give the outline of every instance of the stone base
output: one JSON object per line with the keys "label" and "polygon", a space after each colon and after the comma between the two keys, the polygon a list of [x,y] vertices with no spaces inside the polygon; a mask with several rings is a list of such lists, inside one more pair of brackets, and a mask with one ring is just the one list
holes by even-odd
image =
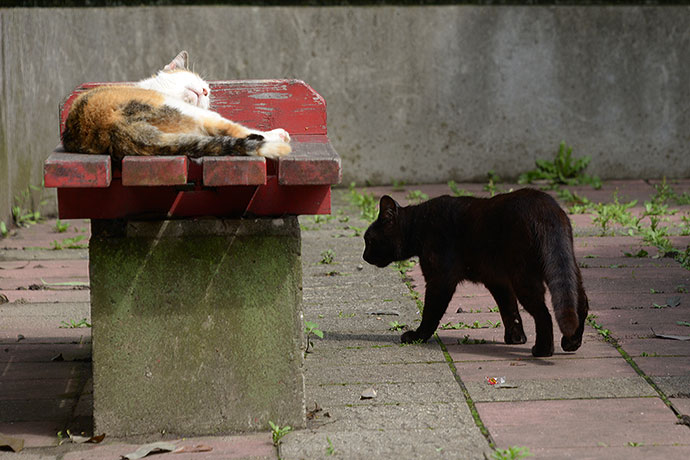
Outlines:
{"label": "stone base", "polygon": [[191,221],[130,222],[93,220],[90,244],[91,314],[93,324],[94,432],[117,436],[162,432],[184,435],[196,435],[267,429],[269,420],[281,425],[304,426],[303,333],[301,278],[300,231],[296,217],[280,219],[215,219]]}

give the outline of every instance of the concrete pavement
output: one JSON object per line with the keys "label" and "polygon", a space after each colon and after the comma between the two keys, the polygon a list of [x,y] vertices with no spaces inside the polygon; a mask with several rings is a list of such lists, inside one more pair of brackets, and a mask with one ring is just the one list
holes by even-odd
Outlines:
{"label": "concrete pavement", "polygon": [[[304,362],[308,427],[284,436],[278,450],[272,446],[270,432],[177,440],[179,445],[207,445],[209,452],[156,455],[169,459],[234,458],[493,458],[495,448],[524,447],[536,458],[681,458],[690,455],[690,428],[678,423],[680,414],[690,415],[690,341],[657,338],[654,333],[690,337],[690,272],[672,258],[655,258],[657,248],[643,244],[640,236],[626,236],[624,227],[613,227],[614,236],[598,236],[602,229],[592,222],[593,213],[573,215],[577,253],[594,317],[586,329],[583,346],[575,353],[564,353],[557,349],[553,357],[534,359],[529,352],[534,340],[533,322],[522,312],[528,341],[525,345],[505,345],[494,301],[482,286],[461,284],[442,322],[477,327],[440,330],[428,344],[401,346],[392,322],[414,328],[419,320],[416,298],[423,299],[424,282],[416,265],[404,276],[393,268],[379,269],[362,262],[362,233],[367,224],[345,198],[347,191],[335,191],[332,217],[301,217],[304,303],[304,316],[325,333],[323,339],[315,338]],[[67,238],[89,234],[88,222],[72,221],[66,233],[53,233],[54,221],[47,221],[0,240],[0,291],[10,302],[0,305],[0,433],[26,440],[22,453],[0,453],[0,458],[119,458],[147,442],[171,438],[167,435],[133,439],[106,439],[102,444],[58,444],[57,431],[90,432],[92,412],[90,337],[89,327],[60,327],[89,321],[88,266],[85,249],[49,249]],[[612,202],[616,190],[620,202],[639,201],[631,210],[639,214],[656,189],[645,181],[607,182],[601,190],[573,188],[594,202]],[[683,250],[690,243],[684,219],[690,206],[670,204],[677,212],[659,224],[668,228],[674,247]],[[451,192],[445,184],[399,188],[371,188],[374,194],[391,193],[403,203],[420,192],[432,196]],[[485,195],[481,184],[459,184],[459,188]],[[672,184],[677,193],[690,190],[690,181]],[[487,378],[505,379],[504,385],[489,385]],[[647,257],[625,257],[642,249],[647,250]]]}

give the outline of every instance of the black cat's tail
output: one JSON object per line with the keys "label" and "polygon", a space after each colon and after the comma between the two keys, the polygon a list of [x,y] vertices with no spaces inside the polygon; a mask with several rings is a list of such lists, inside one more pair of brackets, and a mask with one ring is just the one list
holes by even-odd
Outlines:
{"label": "black cat's tail", "polygon": [[545,280],[552,297],[552,304],[556,321],[564,337],[581,336],[585,318],[580,316],[586,315],[586,311],[580,312],[580,305],[586,305],[587,301],[582,285],[581,275],[575,259],[573,247],[572,230],[567,216],[559,207],[557,216],[559,222],[544,231],[541,237],[542,246],[541,251]]}

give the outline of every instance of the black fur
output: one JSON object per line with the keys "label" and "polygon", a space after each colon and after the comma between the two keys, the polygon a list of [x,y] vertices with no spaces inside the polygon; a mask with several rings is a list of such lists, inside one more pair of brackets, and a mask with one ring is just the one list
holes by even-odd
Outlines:
{"label": "black fur", "polygon": [[574,351],[580,347],[588,308],[588,302],[573,251],[572,230],[569,219],[555,200],[545,193],[530,188],[499,195],[489,199],[443,196],[415,206],[401,207],[391,197],[381,197],[379,218],[366,230],[364,260],[382,268],[392,262],[418,255],[426,284],[425,302],[421,324],[417,330],[405,332],[400,339],[405,343],[428,340],[435,331],[449,303],[458,283],[464,280],[484,284],[497,302],[505,329],[504,339],[507,344],[526,343],[526,338],[517,304],[518,300],[534,318],[537,332],[536,342],[532,350],[533,356],[551,356],[554,352],[552,322],[544,300],[545,282],[551,292],[556,319],[563,336],[561,344],[564,351]]}

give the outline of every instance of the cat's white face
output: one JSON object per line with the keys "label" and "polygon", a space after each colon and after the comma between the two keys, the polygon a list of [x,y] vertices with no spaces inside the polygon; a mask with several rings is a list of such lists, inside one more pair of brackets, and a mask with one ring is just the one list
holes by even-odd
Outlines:
{"label": "cat's white face", "polygon": [[200,77],[191,71],[179,69],[181,70],[161,70],[153,77],[139,82],[139,86],[148,89],[153,89],[171,97],[204,109],[208,109],[210,105],[210,89],[208,84]]}

